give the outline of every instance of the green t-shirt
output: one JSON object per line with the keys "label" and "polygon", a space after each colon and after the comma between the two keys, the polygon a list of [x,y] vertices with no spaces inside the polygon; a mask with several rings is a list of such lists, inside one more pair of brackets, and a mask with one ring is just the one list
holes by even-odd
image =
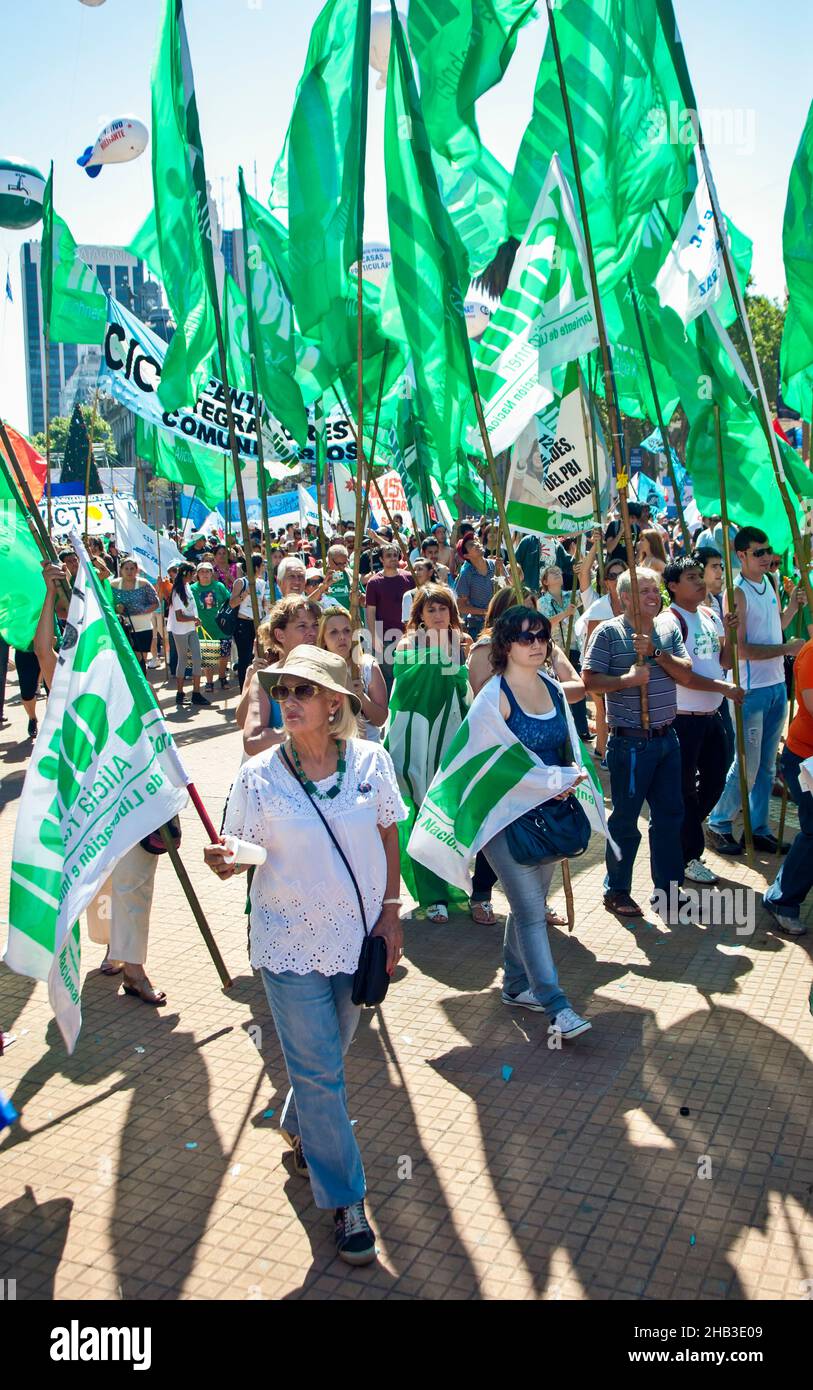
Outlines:
{"label": "green t-shirt", "polygon": [[194,597],[201,624],[208,637],[212,639],[223,640],[224,635],[218,626],[216,620],[218,611],[230,596],[230,590],[219,581],[215,581],[206,587],[198,583],[191,584],[191,591]]}
{"label": "green t-shirt", "polygon": [[332,603],[340,604],[349,611],[350,607],[350,598],[351,576],[347,569],[336,573],[324,598]]}

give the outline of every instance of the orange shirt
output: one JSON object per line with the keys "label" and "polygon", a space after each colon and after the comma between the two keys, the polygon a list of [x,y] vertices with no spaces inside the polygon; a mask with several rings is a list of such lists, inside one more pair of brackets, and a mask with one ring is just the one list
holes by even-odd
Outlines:
{"label": "orange shirt", "polygon": [[797,712],[790,725],[786,742],[791,752],[803,759],[813,756],[813,716],[807,709],[803,700],[803,692],[813,689],[813,639],[807,641],[796,657],[794,665],[794,674],[797,705]]}

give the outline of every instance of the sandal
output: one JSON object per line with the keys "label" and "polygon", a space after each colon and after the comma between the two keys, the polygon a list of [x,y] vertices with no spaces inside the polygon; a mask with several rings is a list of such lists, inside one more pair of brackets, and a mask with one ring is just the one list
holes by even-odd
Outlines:
{"label": "sandal", "polygon": [[430,906],[426,909],[426,916],[429,921],[438,924],[444,924],[448,922],[449,918],[448,909],[446,905],[442,903],[438,903]]}
{"label": "sandal", "polygon": [[604,893],[603,904],[606,910],[622,918],[642,918],[644,914],[642,910],[627,891],[617,890]]}
{"label": "sandal", "polygon": [[491,901],[479,901],[470,903],[470,916],[477,924],[482,925],[491,926],[495,925],[497,921]]}
{"label": "sandal", "polygon": [[143,983],[138,985],[129,980],[125,972],[122,988],[124,994],[141,999],[144,1003],[155,1006],[161,1006],[167,1002],[167,997],[165,991],[155,991],[145,976]]}
{"label": "sandal", "polygon": [[104,959],[100,968],[100,974],[107,976],[115,976],[123,972],[123,962],[110,960],[108,953]]}
{"label": "sandal", "polygon": [[567,919],[558,914],[554,909],[546,909],[546,925],[555,927],[568,926]]}

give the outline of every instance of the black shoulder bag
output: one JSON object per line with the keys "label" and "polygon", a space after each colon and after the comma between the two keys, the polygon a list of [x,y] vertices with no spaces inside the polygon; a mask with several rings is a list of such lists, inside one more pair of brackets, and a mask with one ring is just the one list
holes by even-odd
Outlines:
{"label": "black shoulder bag", "polygon": [[280,754],[286,765],[306,794],[325,828],[353,883],[357,898],[365,934],[356,970],[353,977],[352,1001],[355,1005],[372,1007],[382,1002],[386,995],[390,978],[386,970],[387,948],[385,938],[370,936],[361,892],[352,868],[316,801],[296,773],[283,747]]}

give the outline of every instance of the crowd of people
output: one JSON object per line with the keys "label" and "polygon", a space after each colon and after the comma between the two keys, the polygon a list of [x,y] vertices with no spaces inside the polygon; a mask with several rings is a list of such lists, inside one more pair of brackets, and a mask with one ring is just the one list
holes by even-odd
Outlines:
{"label": "crowd of people", "polygon": [[[250,960],[261,977],[291,1082],[281,1128],[318,1207],[333,1210],[338,1254],[352,1264],[375,1258],[375,1240],[365,1215],[365,1172],[347,1108],[343,1060],[359,1018],[354,979],[365,939],[383,939],[388,975],[403,954],[402,893],[438,927],[461,907],[483,926],[498,922],[491,893],[499,881],[510,909],[504,926],[502,1003],[542,1013],[561,1040],[570,1041],[591,1029],[559,980],[548,928],[562,922],[547,904],[554,873],[567,848],[535,860],[519,855],[512,825],[502,828],[476,855],[466,896],[409,853],[410,837],[422,804],[456,736],[487,699],[529,764],[556,770],[563,804],[577,791],[591,749],[608,807],[604,907],[626,922],[645,915],[632,893],[643,808],[647,804],[652,909],[677,928],[694,884],[712,887],[719,877],[706,855],[743,856],[741,782],[733,713],[741,714],[753,845],[781,865],[763,897],[777,929],[794,938],[804,932],[800,911],[813,882],[813,802],[801,779],[802,763],[813,755],[813,657],[802,588],[757,527],[732,528],[733,606],[725,601],[721,518],[705,517],[687,546],[679,528],[631,502],[632,554],[619,519],[582,537],[514,537],[523,592],[514,588],[503,536],[485,517],[413,535],[401,519],[365,538],[355,567],[353,528],[339,524],[328,541],[313,527],[286,526],[267,542],[258,528],[244,546],[216,535],[174,536],[186,559],[153,585],[112,541],[91,543],[91,557],[147,678],[157,684],[162,663],[179,712],[191,679],[190,710],[234,694],[244,753],[242,764],[223,772],[229,792],[221,842],[206,847],[206,862],[223,880],[247,868],[225,843],[226,835],[267,852],[250,870]],[[139,846],[117,866],[110,889],[113,910],[104,935],[107,973],[123,972],[128,992],[155,1006],[166,1002],[144,973],[155,861]],[[61,579],[76,576],[75,553],[66,549],[45,572],[48,597],[31,651],[13,653],[31,739],[37,733],[36,697],[53,672]],[[800,829],[792,845],[778,843],[769,815],[778,776],[798,808]],[[496,802],[503,791],[488,767],[482,775]],[[11,653],[0,646],[1,695]],[[787,727],[791,691],[797,708]]]}

